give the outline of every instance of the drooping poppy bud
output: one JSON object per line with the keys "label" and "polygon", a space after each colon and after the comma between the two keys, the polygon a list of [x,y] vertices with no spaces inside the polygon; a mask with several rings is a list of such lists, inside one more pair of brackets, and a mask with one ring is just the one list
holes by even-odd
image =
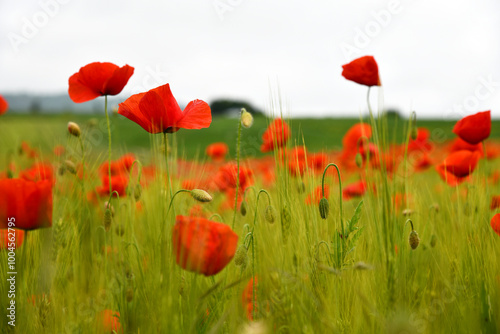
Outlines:
{"label": "drooping poppy bud", "polygon": [[265,212],[265,216],[266,220],[270,223],[274,223],[276,219],[276,211],[272,205],[268,205]]}
{"label": "drooping poppy bud", "polygon": [[327,219],[329,211],[329,203],[327,199],[323,197],[320,201],[319,204],[319,209],[320,215],[322,219]]}
{"label": "drooping poppy bud", "polygon": [[192,197],[196,200],[200,202],[208,202],[212,201],[213,198],[212,197],[209,193],[204,190],[200,189],[193,189],[191,192]]}
{"label": "drooping poppy bud", "polygon": [[418,247],[420,240],[418,234],[414,229],[410,234],[409,237],[409,243],[412,249],[414,250]]}
{"label": "drooping poppy bud", "polygon": [[138,183],[137,183],[134,189],[134,198],[136,202],[141,198],[142,192],[142,186]]}
{"label": "drooping poppy bud", "polygon": [[357,167],[360,168],[362,167],[363,162],[363,158],[361,154],[361,153],[358,152],[355,157],[355,162]]}
{"label": "drooping poppy bud", "polygon": [[248,261],[247,249],[245,245],[243,244],[237,248],[234,259],[234,262],[236,266],[241,266],[241,270],[244,271],[246,268]]}
{"label": "drooping poppy bud", "polygon": [[246,201],[243,201],[240,206],[240,212],[242,216],[245,216],[247,212],[247,206]]}

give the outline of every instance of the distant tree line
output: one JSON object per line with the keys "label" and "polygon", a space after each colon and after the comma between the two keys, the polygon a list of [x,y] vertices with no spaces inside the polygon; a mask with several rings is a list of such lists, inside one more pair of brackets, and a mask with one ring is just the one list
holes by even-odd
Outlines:
{"label": "distant tree line", "polygon": [[239,110],[242,108],[244,108],[251,113],[255,115],[258,114],[263,114],[263,112],[249,103],[245,101],[240,100],[222,99],[218,99],[211,102],[210,105],[211,111],[213,115],[223,115],[231,112],[235,110]]}

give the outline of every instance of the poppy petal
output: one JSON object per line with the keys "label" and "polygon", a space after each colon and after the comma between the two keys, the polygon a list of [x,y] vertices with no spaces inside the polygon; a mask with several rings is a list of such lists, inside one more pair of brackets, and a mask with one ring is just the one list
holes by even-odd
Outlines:
{"label": "poppy petal", "polygon": [[189,103],[186,107],[183,112],[183,116],[176,126],[183,128],[188,129],[195,129],[208,128],[212,122],[211,110],[208,104],[201,100],[194,100]]}
{"label": "poppy petal", "polygon": [[0,115],[3,115],[8,109],[8,103],[3,96],[0,95]]}
{"label": "poppy petal", "polygon": [[119,104],[118,113],[119,114],[127,118],[141,126],[145,131],[151,132],[152,125],[150,120],[145,117],[142,113],[139,107],[139,103],[146,93],[141,93],[130,96],[125,102]]}
{"label": "poppy petal", "polygon": [[490,136],[491,130],[491,112],[490,110],[481,112],[463,118],[456,123],[452,131],[462,139],[472,145],[477,144],[481,142]]}
{"label": "poppy petal", "polygon": [[116,95],[120,93],[123,89],[134,72],[134,68],[126,64],[124,67],[118,68],[114,71],[112,76],[107,80],[103,89],[103,95]]}

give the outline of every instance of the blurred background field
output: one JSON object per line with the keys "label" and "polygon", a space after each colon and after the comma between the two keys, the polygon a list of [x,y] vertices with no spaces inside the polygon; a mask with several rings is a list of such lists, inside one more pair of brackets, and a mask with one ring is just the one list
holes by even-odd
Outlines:
{"label": "blurred background field", "polygon": [[[95,151],[104,151],[107,147],[106,121],[103,113],[89,115],[62,113],[64,114],[16,114],[8,113],[2,117],[0,124],[0,140],[1,146],[10,148],[18,146],[22,140],[29,142],[43,152],[51,151],[55,145],[65,144],[69,135],[66,129],[67,123],[71,121],[76,122],[86,129],[93,129],[87,139]],[[342,145],[342,137],[352,125],[360,121],[359,118],[294,118],[287,120],[293,131],[294,146],[306,144],[309,151],[314,152],[340,150]],[[210,127],[201,131],[187,131],[182,129],[175,134],[180,156],[190,159],[204,156],[205,149],[210,143],[221,142],[228,144],[230,157],[234,158],[237,132],[236,127],[237,119],[224,116],[215,116]],[[127,152],[139,153],[150,149],[153,137],[136,124],[117,114],[112,114],[111,118],[112,134],[112,145],[116,155]],[[255,119],[254,126],[244,130],[242,150],[242,157],[261,157],[260,146],[262,142],[261,137],[269,122],[267,118],[259,115]],[[456,121],[452,120],[446,121],[417,119],[417,126],[429,129],[431,136],[430,140],[438,145],[455,138],[452,129]],[[401,143],[407,128],[408,120],[395,114],[387,117],[389,136],[394,142]],[[500,139],[500,131],[494,131],[500,128],[500,120],[493,120],[490,139]],[[362,120],[369,123],[368,119]]]}

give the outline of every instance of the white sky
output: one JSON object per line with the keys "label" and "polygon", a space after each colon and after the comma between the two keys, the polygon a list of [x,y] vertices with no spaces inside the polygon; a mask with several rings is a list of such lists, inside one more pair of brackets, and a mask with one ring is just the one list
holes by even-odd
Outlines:
{"label": "white sky", "polygon": [[[120,96],[125,99],[132,93],[144,91],[169,82],[178,101],[184,103],[197,98],[209,101],[219,97],[244,98],[262,108],[267,108],[278,91],[291,116],[356,116],[365,111],[366,87],[345,80],[341,75],[341,65],[363,55],[374,55],[379,65],[386,108],[396,108],[407,114],[414,108],[420,117],[455,118],[491,108],[493,117],[500,116],[500,2],[495,0],[350,0],[308,0],[186,0],[167,1],[101,0],[0,0],[0,93],[24,92],[53,94],[67,91],[67,79],[82,66],[94,61],[109,61],[121,66],[127,63],[135,68],[135,73]],[[377,18],[377,13],[390,13]],[[379,94],[373,91],[374,102]],[[342,51],[350,46],[352,52]],[[369,33],[365,39],[359,36]]]}

